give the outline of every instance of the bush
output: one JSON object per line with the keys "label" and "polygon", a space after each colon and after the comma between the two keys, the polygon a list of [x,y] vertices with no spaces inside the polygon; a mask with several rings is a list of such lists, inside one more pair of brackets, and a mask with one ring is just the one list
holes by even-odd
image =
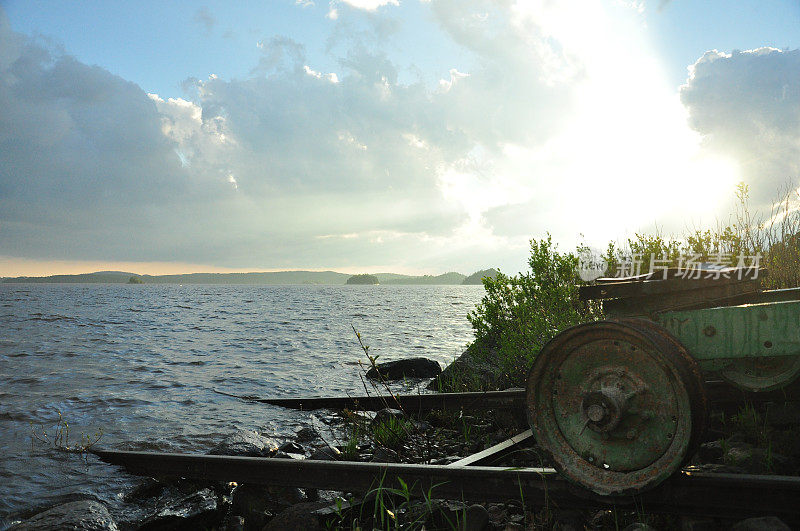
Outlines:
{"label": "bush", "polygon": [[495,278],[484,278],[485,295],[474,311],[467,315],[475,333],[476,343],[484,346],[482,355],[496,365],[501,374],[499,379],[500,385],[523,385],[528,371],[536,355],[545,343],[563,329],[601,316],[597,306],[579,301],[577,287],[581,282],[577,274],[578,258],[574,253],[559,253],[548,236],[545,240],[531,240],[531,254],[528,262],[530,271],[514,276],[509,276],[499,272]]}

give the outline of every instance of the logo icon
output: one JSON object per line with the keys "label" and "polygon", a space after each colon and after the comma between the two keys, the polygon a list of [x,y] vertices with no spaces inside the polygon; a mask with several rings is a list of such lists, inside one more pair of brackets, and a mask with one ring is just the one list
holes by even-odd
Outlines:
{"label": "logo icon", "polygon": [[601,277],[605,274],[608,268],[608,265],[601,252],[584,245],[579,251],[578,256],[579,260],[578,267],[578,273],[582,281],[589,282]]}

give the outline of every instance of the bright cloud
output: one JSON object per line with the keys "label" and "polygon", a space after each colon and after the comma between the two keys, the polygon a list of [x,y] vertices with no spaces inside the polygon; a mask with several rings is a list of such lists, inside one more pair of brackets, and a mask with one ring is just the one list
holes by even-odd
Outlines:
{"label": "bright cloud", "polygon": [[741,169],[743,178],[750,184],[754,199],[763,205],[774,199],[779,190],[800,178],[800,50],[782,51],[771,47],[727,54],[710,50],[691,67],[689,79],[681,89],[681,100],[688,110],[692,127],[703,135],[703,144],[708,150],[734,160]]}
{"label": "bright cloud", "polygon": [[381,7],[388,5],[400,6],[400,5],[398,0],[339,0],[343,3],[355,8],[370,11],[374,11]]}

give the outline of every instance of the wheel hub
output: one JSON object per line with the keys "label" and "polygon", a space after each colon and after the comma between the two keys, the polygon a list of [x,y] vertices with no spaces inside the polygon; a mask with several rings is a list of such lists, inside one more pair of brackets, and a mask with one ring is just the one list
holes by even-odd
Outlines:
{"label": "wheel hub", "polygon": [[592,430],[599,433],[611,431],[618,426],[625,412],[625,398],[617,388],[605,387],[598,391],[594,391],[584,394],[582,404],[583,413],[586,418],[586,426]]}

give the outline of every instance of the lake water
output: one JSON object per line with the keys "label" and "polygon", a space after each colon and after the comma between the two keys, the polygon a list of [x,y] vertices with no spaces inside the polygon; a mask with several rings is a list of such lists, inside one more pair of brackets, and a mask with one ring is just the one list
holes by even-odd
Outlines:
{"label": "lake water", "polygon": [[120,505],[120,494],[136,483],[136,479],[94,459],[55,451],[31,437],[44,429],[52,436],[60,412],[69,424],[71,439],[103,429],[100,446],[129,449],[203,452],[237,429],[249,429],[281,437],[315,421],[310,414],[236,400],[213,391],[264,396],[329,395],[364,391],[358,361],[365,359],[351,326],[355,326],[379,362],[420,355],[439,361],[444,366],[458,356],[473,336],[466,315],[484,295],[483,286],[284,286],[0,284],[0,519],[16,511],[91,496],[113,507]]}

